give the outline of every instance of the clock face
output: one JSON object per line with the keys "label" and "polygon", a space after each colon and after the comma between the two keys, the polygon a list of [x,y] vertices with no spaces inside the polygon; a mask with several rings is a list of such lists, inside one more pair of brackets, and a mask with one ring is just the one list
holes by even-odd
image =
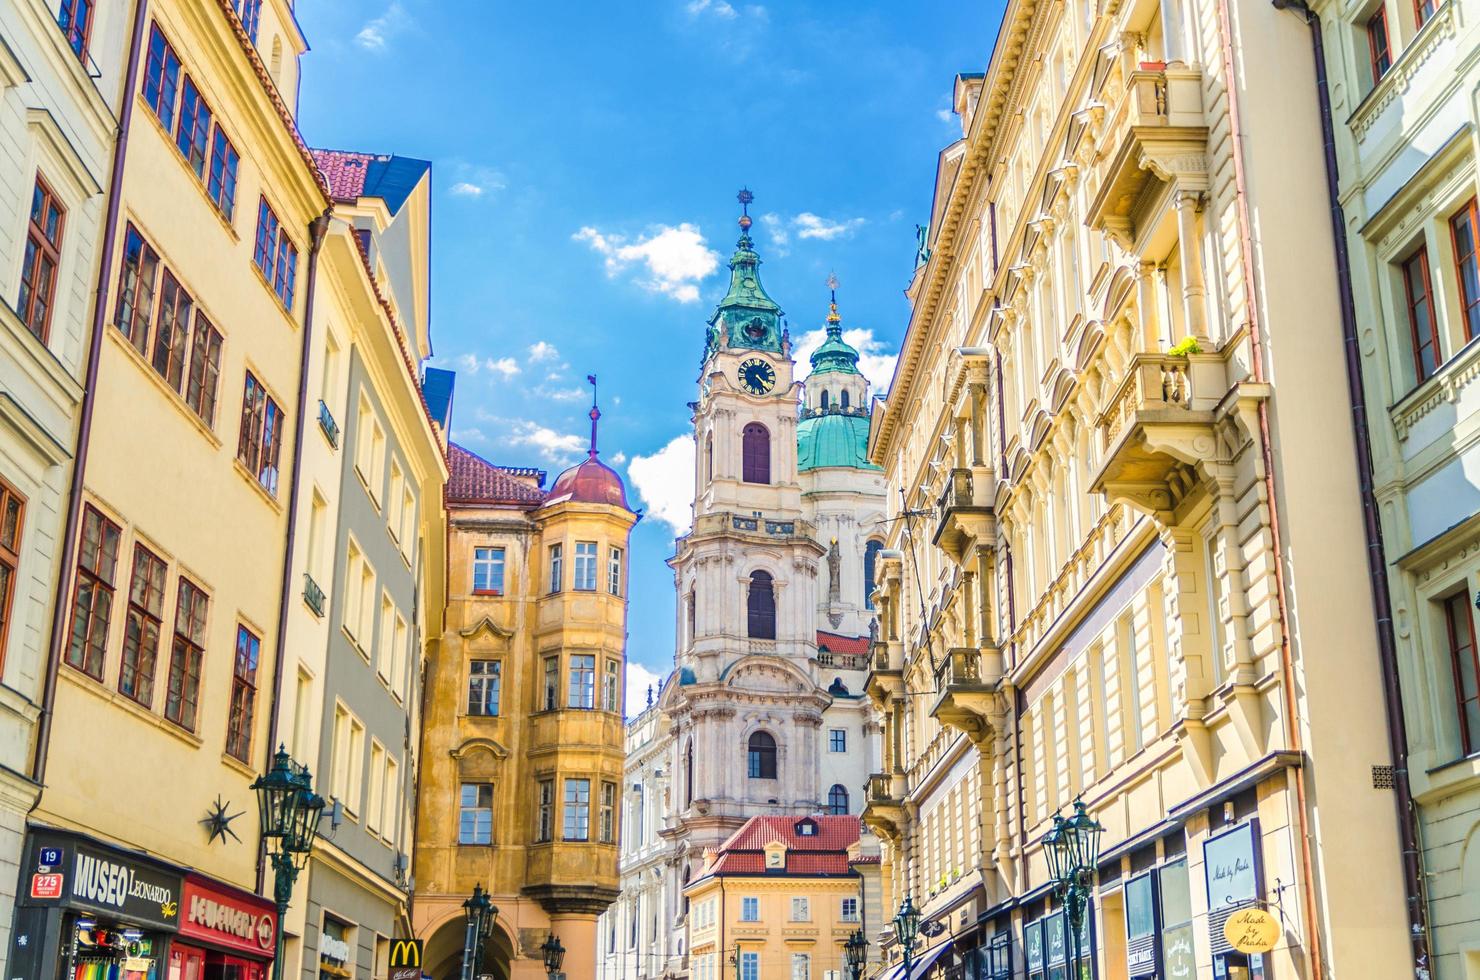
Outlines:
{"label": "clock face", "polygon": [[760,358],[751,358],[742,362],[739,367],[739,381],[742,388],[749,393],[759,395],[769,393],[776,383],[776,372],[770,363]]}

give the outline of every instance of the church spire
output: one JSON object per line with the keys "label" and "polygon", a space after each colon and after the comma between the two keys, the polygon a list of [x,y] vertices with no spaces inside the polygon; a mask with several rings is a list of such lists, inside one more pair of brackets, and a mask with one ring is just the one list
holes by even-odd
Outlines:
{"label": "church spire", "polygon": [[826,339],[811,356],[812,374],[831,372],[858,374],[857,364],[859,357],[858,351],[846,343],[842,337],[841,317],[838,311],[836,292],[839,283],[835,274],[830,274],[826,282],[830,292],[829,312],[826,318]]}
{"label": "church spire", "polygon": [[710,328],[706,354],[720,346],[720,331],[725,331],[727,346],[781,352],[780,308],[766,292],[760,281],[759,270],[760,261],[750,234],[753,220],[748,213],[749,204],[753,202],[754,194],[743,187],[736,197],[742,207],[742,214],[738,220],[741,233],[729,262],[731,273],[729,289],[709,321]]}

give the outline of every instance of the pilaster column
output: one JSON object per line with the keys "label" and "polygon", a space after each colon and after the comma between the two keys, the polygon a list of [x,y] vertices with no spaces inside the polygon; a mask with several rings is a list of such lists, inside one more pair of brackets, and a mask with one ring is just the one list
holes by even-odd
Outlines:
{"label": "pilaster column", "polygon": [[1208,339],[1205,310],[1205,292],[1201,245],[1197,230],[1197,209],[1201,200],[1201,193],[1194,191],[1178,191],[1176,195],[1177,225],[1182,266],[1184,314],[1188,335],[1201,340]]}

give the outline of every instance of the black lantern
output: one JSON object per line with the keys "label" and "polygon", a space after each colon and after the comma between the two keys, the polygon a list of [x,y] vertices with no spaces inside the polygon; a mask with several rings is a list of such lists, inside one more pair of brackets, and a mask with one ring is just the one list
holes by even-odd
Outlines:
{"label": "black lantern", "polygon": [[541,948],[543,953],[546,971],[552,977],[560,973],[563,960],[566,950],[554,933],[550,933]]}
{"label": "black lantern", "polygon": [[475,884],[472,895],[462,903],[466,921],[462,976],[463,980],[471,980],[477,973],[484,941],[491,932],[498,913],[497,907],[493,905],[487,892],[482,889],[481,884]]}
{"label": "black lantern", "polygon": [[904,977],[909,979],[911,971],[913,952],[915,948],[920,924],[920,913],[913,904],[911,897],[907,894],[894,918],[895,938],[901,944],[904,954]]}
{"label": "black lantern", "polygon": [[867,957],[867,941],[861,928],[852,933],[845,944],[845,956],[852,980],[860,980]]}
{"label": "black lantern", "polygon": [[1100,840],[1104,828],[1088,814],[1082,799],[1076,799],[1073,805],[1073,814],[1067,818],[1055,813],[1053,827],[1041,839],[1050,877],[1056,892],[1064,906],[1072,941],[1074,975],[1077,979],[1082,973],[1081,936],[1094,874],[1098,863]]}
{"label": "black lantern", "polygon": [[[317,837],[319,820],[325,805],[324,799],[313,792],[311,775],[307,767],[294,763],[284,747],[280,746],[269,771],[256,779],[249,787],[257,794],[262,838],[274,871],[274,896],[280,922],[286,913],[297,876],[306,863]],[[274,963],[274,979],[281,980],[283,967],[283,929],[276,930],[277,945]]]}

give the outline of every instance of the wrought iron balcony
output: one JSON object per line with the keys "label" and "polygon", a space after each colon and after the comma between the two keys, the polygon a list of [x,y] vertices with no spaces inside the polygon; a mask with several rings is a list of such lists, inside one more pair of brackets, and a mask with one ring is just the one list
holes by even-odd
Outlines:
{"label": "wrought iron balcony", "polygon": [[869,775],[866,787],[866,801],[861,816],[862,821],[879,836],[890,841],[897,841],[903,832],[907,818],[903,800],[903,774],[875,773]]}
{"label": "wrought iron balcony", "polygon": [[322,618],[325,612],[325,595],[310,573],[304,572],[304,589],[303,594],[305,602],[316,616]]}
{"label": "wrought iron balcony", "polygon": [[320,427],[333,448],[338,448],[340,431],[338,425],[326,403],[320,399],[319,404],[318,419]]}
{"label": "wrought iron balcony", "polygon": [[998,690],[1003,674],[1003,661],[998,648],[959,647],[950,649],[936,669],[937,697],[931,709],[931,715],[943,725],[964,731],[976,742],[982,741],[1000,724],[1004,706],[998,696]]}
{"label": "wrought iron balcony", "polygon": [[969,555],[975,544],[990,546],[995,542],[996,527],[994,507],[986,497],[991,491],[989,470],[981,469],[955,468],[950,471],[944,490],[937,502],[938,521],[933,543],[959,564]]}

